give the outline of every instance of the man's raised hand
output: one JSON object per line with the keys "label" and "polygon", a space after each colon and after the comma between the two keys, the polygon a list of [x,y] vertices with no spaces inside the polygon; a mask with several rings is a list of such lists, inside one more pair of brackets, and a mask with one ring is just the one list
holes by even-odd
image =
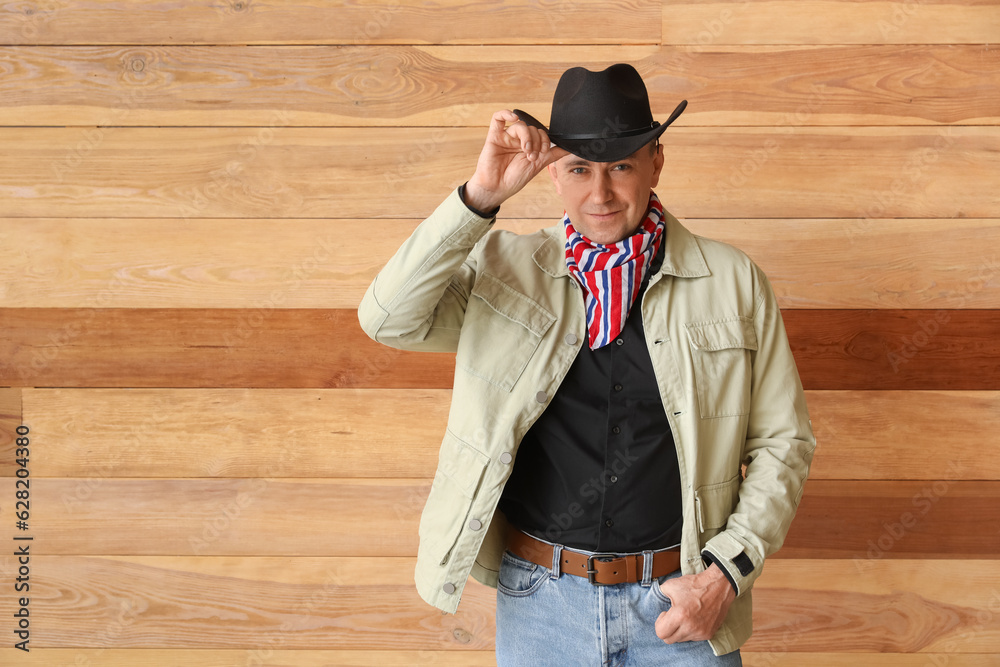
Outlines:
{"label": "man's raised hand", "polygon": [[565,150],[552,145],[544,130],[526,125],[510,109],[494,112],[485,144],[479,157],[475,173],[465,187],[465,198],[468,205],[483,212],[494,209],[523,188],[539,171],[552,162],[568,154]]}

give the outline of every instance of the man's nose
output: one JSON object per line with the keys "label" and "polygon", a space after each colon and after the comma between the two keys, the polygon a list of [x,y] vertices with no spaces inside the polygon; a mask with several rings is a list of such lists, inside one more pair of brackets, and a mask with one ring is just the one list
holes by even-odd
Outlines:
{"label": "man's nose", "polygon": [[612,199],[611,180],[609,174],[602,172],[595,173],[591,186],[591,201],[594,203],[604,203]]}

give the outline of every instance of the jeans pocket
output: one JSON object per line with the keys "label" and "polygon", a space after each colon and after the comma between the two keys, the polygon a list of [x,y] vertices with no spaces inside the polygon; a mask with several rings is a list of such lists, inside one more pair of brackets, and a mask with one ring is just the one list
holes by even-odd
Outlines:
{"label": "jeans pocket", "polygon": [[671,600],[665,596],[660,588],[660,584],[669,579],[672,575],[666,575],[654,580],[651,585],[653,595],[659,600],[661,604],[669,608],[672,604]]}
{"label": "jeans pocket", "polygon": [[514,597],[526,597],[535,593],[549,578],[550,570],[537,564],[533,563],[513,554],[509,551],[504,551],[498,577],[498,591],[506,595]]}

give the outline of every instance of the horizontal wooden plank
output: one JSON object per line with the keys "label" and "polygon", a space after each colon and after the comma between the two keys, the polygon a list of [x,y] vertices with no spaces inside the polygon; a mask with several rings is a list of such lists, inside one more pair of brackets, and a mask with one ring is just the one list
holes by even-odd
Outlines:
{"label": "horizontal wooden plank", "polygon": [[870,568],[875,561],[890,558],[998,558],[1000,552],[1000,483],[947,480],[899,481],[893,482],[812,480],[807,482],[807,488],[795,519],[779,554],[782,558],[849,558],[861,569]]}
{"label": "horizontal wooden plank", "polygon": [[[34,460],[31,472],[34,477],[251,477],[432,478],[436,467],[438,448],[445,429],[451,394],[449,390],[284,389],[280,390],[214,389],[24,389],[27,399],[26,422],[46,449]],[[13,475],[12,462],[0,461],[0,474]]]}
{"label": "horizontal wooden plank", "polygon": [[107,308],[114,299],[114,291],[109,289],[88,309],[6,309],[0,312],[5,330],[0,340],[0,386],[151,387],[434,387],[451,387],[454,366],[453,355],[432,355],[394,350],[374,343],[362,333],[354,310],[280,310],[266,304],[250,310],[187,309],[179,310],[136,310]]}
{"label": "horizontal wooden plank", "polygon": [[[83,649],[34,648],[29,655],[15,649],[0,649],[0,663],[31,666],[72,665],[74,659],[84,659],[90,667],[162,667],[166,665],[184,665],[188,667],[228,667],[261,664],[271,667],[368,667],[375,665],[387,667],[408,667],[418,665],[450,667],[496,667],[494,651],[374,650],[286,650],[269,648],[257,649]],[[951,663],[952,667],[963,667],[980,663],[969,662],[967,656]]]}
{"label": "horizontal wooden plank", "polygon": [[685,126],[775,125],[781,127],[841,125],[997,124],[1000,120],[1000,49],[978,46],[909,45],[798,46],[654,46],[360,47],[148,46],[0,47],[0,60],[11,64],[0,83],[0,125],[164,126],[265,126],[278,121],[292,125],[425,126],[482,125],[497,108],[521,107],[547,120],[555,87],[563,71],[577,65],[598,71],[612,62],[632,62],[644,77],[656,118],[667,113],[684,97],[690,102],[682,121]]}
{"label": "horizontal wooden plank", "polygon": [[[187,667],[250,667],[259,664],[269,667],[370,667],[375,664],[384,667],[410,667],[421,665],[436,667],[496,667],[495,651],[453,650],[408,650],[404,649],[368,650],[292,650],[267,647],[259,649],[195,649],[187,648],[165,649],[97,649],[32,648],[30,655],[13,648],[0,648],[0,664],[47,667],[54,665],[73,665],[75,660],[86,660],[82,663],[91,667],[163,667],[167,665],[183,665]],[[948,663],[952,667],[964,667],[982,664],[969,661],[975,656],[963,655]],[[890,663],[902,667],[909,667],[910,663]],[[834,663],[810,663],[825,665]]]}
{"label": "horizontal wooden plank", "polygon": [[114,44],[220,44],[501,43],[659,43],[661,6],[651,0],[576,0],[570,4],[539,3],[529,0],[489,3],[461,0],[362,2],[339,3],[295,2],[268,3],[240,2],[211,5],[163,5],[148,0],[121,5],[113,0],[91,0],[75,4],[27,6],[6,13],[0,25],[0,44]]}
{"label": "horizontal wooden plank", "polygon": [[[252,309],[111,309],[115,292],[110,289],[90,308],[72,309],[18,308],[0,309],[5,334],[0,339],[0,386],[42,387],[369,388],[449,388],[453,381],[454,355],[400,352],[372,342],[361,330],[354,310],[280,309],[266,306]],[[995,390],[1000,372],[1000,310],[786,310],[782,314],[802,381],[807,389],[854,390]]]}
{"label": "horizontal wooden plank", "polygon": [[[494,651],[366,650],[271,650],[256,655],[248,649],[33,649],[29,655],[12,648],[0,648],[0,663],[47,667],[53,664],[70,665],[79,655],[87,660],[85,664],[95,667],[158,667],[183,664],[187,667],[229,667],[246,664],[255,658],[267,656],[265,664],[269,667],[368,667],[375,665],[390,667],[408,667],[412,665],[439,665],[443,667],[496,667]],[[881,667],[994,667],[1000,659],[1000,653],[927,653],[908,654],[880,653],[751,652],[741,650],[743,667],[856,667],[860,665],[877,665]]]}
{"label": "horizontal wooden plank", "polygon": [[[416,554],[418,520],[429,490],[429,480],[357,479],[182,479],[38,478],[31,485],[32,512],[27,532],[44,545],[47,555],[133,555],[408,556]],[[779,558],[845,558],[865,567],[880,560],[903,558],[1000,558],[1000,482],[937,480],[887,482],[811,480]],[[14,526],[13,508],[9,503],[0,509],[4,525]]]}
{"label": "horizontal wooden plank", "polygon": [[[376,274],[419,222],[412,219],[379,222],[380,244],[368,243],[373,223],[369,220],[253,219],[94,219],[0,218],[6,237],[0,252],[0,307],[73,307],[93,302],[112,290],[115,308],[250,308],[269,303],[282,308],[355,308]],[[1000,248],[1000,219],[751,220],[683,220],[694,233],[728,242],[748,253],[767,273],[783,308],[990,308],[1000,305],[1000,255],[987,249]],[[552,221],[519,219],[498,221],[500,227],[528,234]]]}
{"label": "horizontal wooden plank", "polygon": [[[413,559],[128,557],[124,558],[35,556],[32,560],[34,614],[45,621],[32,625],[31,648],[161,648],[305,650],[445,651],[474,658],[493,647],[495,591],[470,580],[457,615],[443,614],[420,600],[411,583]],[[755,632],[744,648],[748,653],[851,652],[857,660],[865,653],[979,654],[994,651],[1000,636],[1000,571],[995,561],[930,561],[910,560],[882,562],[861,573],[847,561],[783,561],[771,562],[754,586]],[[14,601],[5,595],[0,610],[10,618]],[[307,654],[301,664],[312,665],[319,656]],[[194,661],[207,654],[192,651]],[[14,558],[3,556],[8,567]]]}
{"label": "horizontal wooden plank", "polygon": [[814,311],[792,310],[783,312],[785,327],[804,385],[811,389],[988,390],[997,388],[996,378],[1000,375],[1000,310],[940,310],[842,310]]}
{"label": "horizontal wooden plank", "polygon": [[983,443],[992,442],[1000,422],[1000,392],[868,391],[807,391],[807,401],[818,443],[810,473],[810,479],[929,480],[1000,480],[1000,464],[983,455]]}
{"label": "horizontal wooden plank", "polygon": [[985,0],[940,0],[903,3],[884,0],[752,0],[746,1],[688,0],[684,2],[664,4],[662,39],[665,44],[872,44],[895,43],[903,44],[992,43],[1000,30],[1000,13],[996,4]]}
{"label": "horizontal wooden plank", "polygon": [[[32,477],[109,477],[178,478],[183,477],[432,478],[451,400],[450,390],[339,389],[275,390],[217,389],[24,389],[24,419],[43,448],[32,460]],[[1000,408],[1000,392],[850,391],[808,391],[807,400],[819,444],[810,473],[810,479],[939,480],[1000,480],[1000,459],[983,455],[982,443],[994,440]],[[0,476],[14,475],[14,456],[0,459]]]}
{"label": "horizontal wooden plank", "polygon": [[[7,217],[342,218],[423,218],[472,173],[485,136],[482,128],[300,128],[278,120],[266,127],[249,128],[0,128],[0,208]],[[872,218],[1000,218],[992,175],[1000,171],[1000,127],[867,127],[703,128],[683,127],[683,119],[664,136],[669,165],[656,190],[672,214],[682,217],[721,218],[860,218],[863,230]],[[503,216],[557,219],[563,211],[548,178],[537,178],[504,205]]]}

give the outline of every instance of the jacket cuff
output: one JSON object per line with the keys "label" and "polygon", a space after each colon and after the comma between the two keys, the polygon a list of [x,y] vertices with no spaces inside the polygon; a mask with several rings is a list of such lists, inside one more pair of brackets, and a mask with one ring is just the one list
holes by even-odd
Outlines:
{"label": "jacket cuff", "polygon": [[723,573],[737,595],[739,594],[739,589],[734,579],[727,569],[718,561],[716,556],[710,552],[705,551],[701,554],[707,570],[713,563],[716,564]]}
{"label": "jacket cuff", "polygon": [[495,219],[500,209],[500,206],[495,207],[492,211],[484,212],[469,205],[466,200],[465,193],[467,182],[458,187],[458,193],[459,197],[468,210],[480,217],[486,219]]}
{"label": "jacket cuff", "polygon": [[757,556],[755,551],[730,532],[723,532],[708,541],[702,551],[702,557],[718,565],[734,588],[738,597],[750,589],[762,570],[763,565],[762,558]]}

